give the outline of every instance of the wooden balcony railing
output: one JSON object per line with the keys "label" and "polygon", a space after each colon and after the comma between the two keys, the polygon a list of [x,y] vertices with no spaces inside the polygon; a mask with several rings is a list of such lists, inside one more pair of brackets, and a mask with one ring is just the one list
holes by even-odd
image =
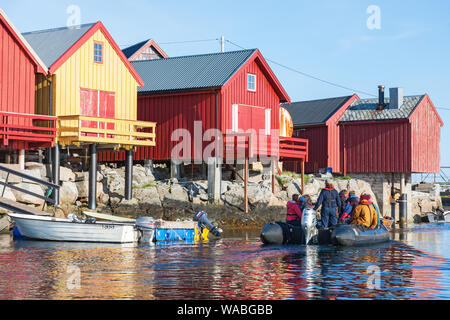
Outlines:
{"label": "wooden balcony railing", "polygon": [[58,142],[63,145],[79,144],[84,143],[112,144],[116,144],[128,146],[156,146],[156,123],[139,121],[101,118],[86,116],[75,115],[71,116],[58,116]]}
{"label": "wooden balcony railing", "polygon": [[57,118],[55,117],[41,115],[5,112],[0,112],[0,143],[6,147],[10,141],[23,141],[31,144],[38,145],[40,144],[52,147],[54,144],[56,136],[56,124]]}
{"label": "wooden balcony railing", "polygon": [[279,156],[281,160],[285,161],[289,160],[293,161],[298,160],[303,160],[304,162],[308,162],[309,142],[307,139],[293,138],[280,137],[279,148]]}

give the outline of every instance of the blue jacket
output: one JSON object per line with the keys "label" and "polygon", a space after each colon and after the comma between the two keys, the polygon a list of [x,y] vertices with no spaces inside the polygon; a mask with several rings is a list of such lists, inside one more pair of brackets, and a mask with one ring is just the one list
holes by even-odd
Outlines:
{"label": "blue jacket", "polygon": [[339,209],[339,213],[341,210],[341,202],[340,197],[338,193],[335,189],[323,189],[321,192],[315,207],[314,206],[314,210],[317,210],[322,204],[322,208],[326,208],[332,210]]}

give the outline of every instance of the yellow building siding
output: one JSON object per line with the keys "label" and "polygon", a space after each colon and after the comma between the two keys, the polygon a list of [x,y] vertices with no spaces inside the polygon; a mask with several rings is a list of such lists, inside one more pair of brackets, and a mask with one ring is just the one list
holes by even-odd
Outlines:
{"label": "yellow building siding", "polygon": [[[116,96],[115,101],[115,119],[133,120],[137,120],[137,89],[138,85],[135,79],[101,31],[99,29],[93,36],[70,57],[55,73],[56,80],[54,84],[55,106],[56,116],[76,115],[80,115],[80,89],[87,89],[114,92]],[[94,42],[100,42],[104,43],[103,64],[94,63]]]}
{"label": "yellow building siding", "polygon": [[[76,116],[86,116],[81,113],[81,89],[109,92],[115,93],[115,119],[126,120],[137,120],[137,89],[139,85],[135,78],[113,47],[108,41],[100,28],[75,52],[57,69],[51,77],[52,85],[52,115],[60,117],[58,123],[59,131],[58,142],[63,145],[80,142],[74,138],[75,127],[79,130],[82,125],[81,121],[75,121]],[[49,104],[49,84],[44,76],[39,75],[36,79],[36,113],[50,115]],[[115,122],[116,141],[129,138],[119,136],[119,132],[138,132],[140,127],[131,127],[128,122]],[[103,63],[94,63],[94,43],[103,43]],[[83,138],[80,140],[89,140],[92,144],[92,137],[88,138]],[[100,136],[97,142],[104,143]],[[137,140],[135,145],[141,145]]]}

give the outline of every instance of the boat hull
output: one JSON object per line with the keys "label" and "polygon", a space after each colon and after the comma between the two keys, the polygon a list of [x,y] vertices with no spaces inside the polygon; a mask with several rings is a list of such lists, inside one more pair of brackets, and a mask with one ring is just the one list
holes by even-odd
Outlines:
{"label": "boat hull", "polygon": [[427,214],[429,222],[432,223],[450,223],[450,212],[445,212],[444,214],[440,215],[438,215],[434,213],[429,213]]}
{"label": "boat hull", "polygon": [[111,243],[132,243],[138,241],[138,233],[134,225],[103,222],[97,222],[93,224],[78,223],[72,222],[67,219],[62,219],[13,214],[9,215],[16,223],[16,225],[22,236],[29,239],[49,241],[80,242]]}
{"label": "boat hull", "polygon": [[339,225],[335,227],[332,233],[331,238],[332,243],[341,246],[364,246],[382,243],[390,241],[390,234],[387,230],[383,228],[372,230],[366,230],[354,225]]}
{"label": "boat hull", "polygon": [[[361,230],[358,226],[350,225],[339,225],[332,229],[321,229],[318,233],[318,245],[325,245],[352,246],[364,246],[382,243],[390,241],[390,234],[388,230],[384,228],[373,230]],[[302,245],[306,244],[305,239],[304,229],[301,227],[292,226],[285,223],[279,222],[277,223],[270,223],[264,227],[261,233],[261,241],[266,245],[286,245],[293,244]]]}

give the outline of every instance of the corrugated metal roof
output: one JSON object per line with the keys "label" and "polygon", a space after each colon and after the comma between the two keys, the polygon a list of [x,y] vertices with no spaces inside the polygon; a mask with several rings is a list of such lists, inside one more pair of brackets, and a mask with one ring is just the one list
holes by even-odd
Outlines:
{"label": "corrugated metal roof", "polygon": [[338,110],[353,96],[347,96],[343,97],[340,97],[316,100],[296,102],[289,105],[283,105],[290,113],[293,120],[294,126],[303,126],[310,125],[325,124],[331,116],[333,116],[337,110]]}
{"label": "corrugated metal roof", "polygon": [[397,120],[409,118],[412,113],[424,97],[424,95],[420,95],[416,96],[410,96],[404,97],[404,104],[398,109],[389,109],[390,99],[385,99],[386,106],[384,110],[380,111],[377,111],[378,105],[378,99],[369,99],[355,100],[340,120],[340,122],[372,121],[377,120]]}
{"label": "corrugated metal roof", "polygon": [[75,27],[68,27],[44,30],[24,33],[22,34],[29,43],[48,67],[50,67],[71,47],[91,28],[96,24],[92,23],[90,24],[86,24]]}
{"label": "corrugated metal roof", "polygon": [[151,40],[152,39],[148,39],[148,40],[143,41],[131,46],[124,49],[122,51],[127,58],[129,58],[134,54],[141,48]]}
{"label": "corrugated metal roof", "polygon": [[257,50],[256,48],[251,50],[246,50],[229,52],[187,56],[145,61],[136,61],[131,63],[145,83],[144,87],[137,90],[141,93],[169,92],[198,89],[222,87]]}

